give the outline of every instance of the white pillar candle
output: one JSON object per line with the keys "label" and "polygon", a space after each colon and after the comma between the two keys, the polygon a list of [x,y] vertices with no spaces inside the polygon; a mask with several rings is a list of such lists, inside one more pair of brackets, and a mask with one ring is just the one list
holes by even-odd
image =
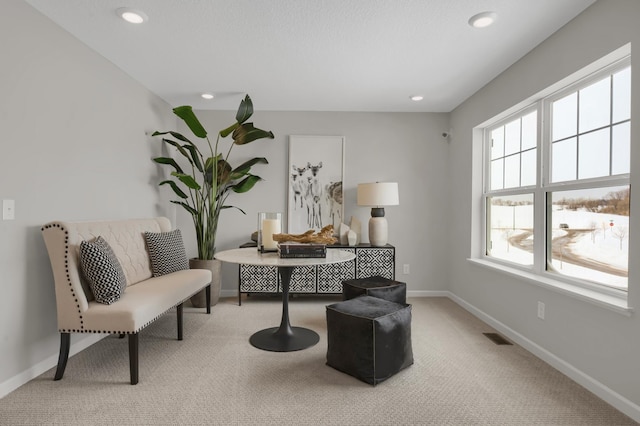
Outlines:
{"label": "white pillar candle", "polygon": [[281,227],[280,220],[276,219],[264,219],[262,222],[262,242],[265,249],[277,249],[277,242],[273,240],[273,234],[277,234],[281,233]]}

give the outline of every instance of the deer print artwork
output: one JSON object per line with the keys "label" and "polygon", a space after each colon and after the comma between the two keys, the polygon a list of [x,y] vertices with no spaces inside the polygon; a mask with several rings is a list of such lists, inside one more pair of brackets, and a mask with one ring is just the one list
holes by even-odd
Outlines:
{"label": "deer print artwork", "polygon": [[293,172],[291,175],[291,188],[293,195],[294,209],[303,208],[304,206],[304,197],[306,193],[306,189],[308,184],[303,177],[304,173],[308,169],[305,167],[300,168],[295,165],[292,165]]}
{"label": "deer print artwork", "polygon": [[306,196],[308,214],[308,223],[310,228],[322,228],[322,200],[323,194],[322,185],[318,176],[319,171],[322,167],[322,162],[320,162],[314,166],[307,162],[307,169],[310,170],[311,174],[308,178],[307,198]]}
{"label": "deer print artwork", "polygon": [[342,186],[342,182],[332,182],[327,185],[326,191],[328,200],[329,200],[331,221],[334,225],[334,230],[337,222],[338,226],[342,221],[342,209],[343,201]]}
{"label": "deer print artwork", "polygon": [[309,136],[291,140],[289,169],[288,232],[293,234],[303,233],[311,229],[318,231],[327,225],[333,225],[335,230],[339,229],[343,214],[342,179],[342,160],[343,150],[341,137],[315,137]]}

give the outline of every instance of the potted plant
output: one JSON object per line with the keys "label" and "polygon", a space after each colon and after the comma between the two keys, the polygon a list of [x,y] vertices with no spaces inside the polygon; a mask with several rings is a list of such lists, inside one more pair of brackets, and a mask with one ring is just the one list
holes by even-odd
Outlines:
{"label": "potted plant", "polygon": [[[234,168],[227,162],[232,149],[235,145],[244,145],[259,139],[274,138],[273,132],[259,129],[246,121],[253,115],[253,103],[248,95],[240,103],[236,116],[236,122],[216,134],[215,145],[211,141],[207,133],[190,106],[181,106],[173,109],[174,114],[181,118],[195,136],[205,141],[204,149],[181,134],[173,131],[154,132],[152,136],[162,136],[162,142],[175,148],[188,163],[185,171],[172,157],[158,157],[153,159],[156,163],[172,167],[171,179],[163,180],[159,185],[169,185],[179,199],[170,201],[181,206],[192,216],[197,242],[198,258],[189,260],[191,267],[211,269],[213,274],[211,305],[217,303],[220,291],[220,262],[214,259],[216,234],[221,210],[234,207],[245,214],[243,210],[235,206],[226,205],[226,201],[231,192],[244,193],[252,189],[261,178],[251,173],[251,168],[257,164],[268,164],[267,158],[253,158]],[[204,292],[191,298],[192,305],[199,307],[205,307]],[[230,134],[232,140],[225,154],[222,144]]]}

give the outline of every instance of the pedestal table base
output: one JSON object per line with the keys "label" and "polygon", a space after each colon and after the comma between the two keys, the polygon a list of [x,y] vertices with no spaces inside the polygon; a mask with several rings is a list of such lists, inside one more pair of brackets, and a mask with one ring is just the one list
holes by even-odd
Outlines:
{"label": "pedestal table base", "polygon": [[279,326],[258,331],[250,337],[250,342],[254,347],[268,351],[281,352],[285,352],[301,350],[313,346],[319,342],[319,335],[312,330],[300,327],[291,327],[291,334],[279,332]]}
{"label": "pedestal table base", "polygon": [[278,269],[281,279],[282,285],[283,309],[280,327],[268,328],[257,332],[250,337],[250,342],[254,347],[268,351],[281,352],[287,352],[301,350],[312,346],[318,343],[319,339],[319,335],[312,330],[300,327],[294,327],[290,326],[288,304],[290,278],[294,267],[290,266],[280,266]]}

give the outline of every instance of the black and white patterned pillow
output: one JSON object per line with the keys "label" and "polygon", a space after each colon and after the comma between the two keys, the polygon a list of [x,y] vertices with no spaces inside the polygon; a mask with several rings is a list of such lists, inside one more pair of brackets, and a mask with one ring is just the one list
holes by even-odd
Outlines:
{"label": "black and white patterned pillow", "polygon": [[144,236],[148,247],[151,264],[152,273],[154,277],[160,276],[181,270],[189,269],[189,265],[180,230],[177,229],[169,232],[159,233],[145,232]]}
{"label": "black and white patterned pillow", "polygon": [[112,249],[100,235],[92,242],[86,241],[82,241],[80,245],[80,264],[84,275],[87,280],[96,301],[100,303],[109,305],[118,300],[124,292],[126,287],[126,278],[123,270]]}

